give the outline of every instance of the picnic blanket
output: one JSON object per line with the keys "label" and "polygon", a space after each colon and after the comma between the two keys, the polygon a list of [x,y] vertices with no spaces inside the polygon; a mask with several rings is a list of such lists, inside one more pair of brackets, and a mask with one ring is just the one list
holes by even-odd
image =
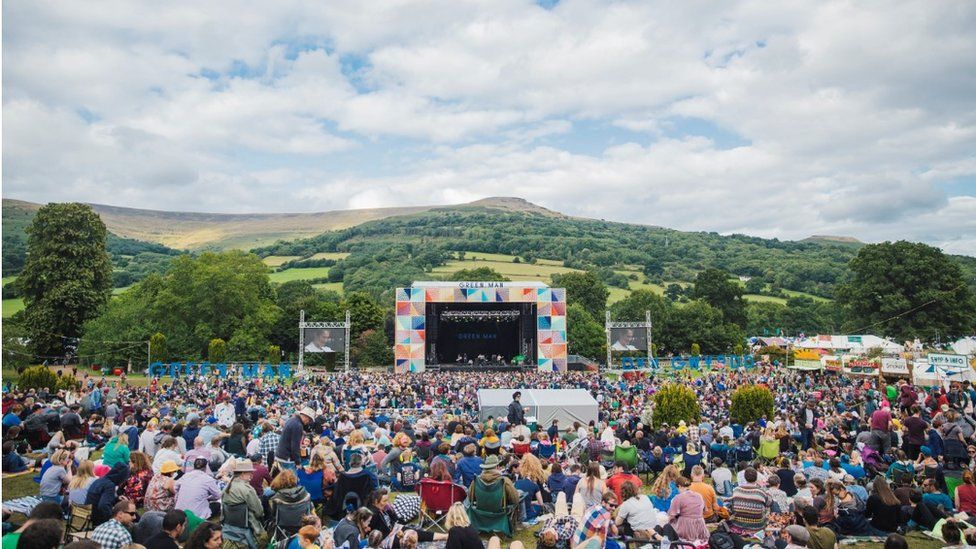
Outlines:
{"label": "picnic blanket", "polygon": [[21,513],[28,516],[32,510],[41,502],[41,498],[34,496],[26,496],[23,497],[3,502],[2,504],[3,508],[12,512]]}

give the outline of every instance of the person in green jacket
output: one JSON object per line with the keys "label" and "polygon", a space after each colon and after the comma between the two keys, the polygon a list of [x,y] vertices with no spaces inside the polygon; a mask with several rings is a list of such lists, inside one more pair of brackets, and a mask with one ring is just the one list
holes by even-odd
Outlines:
{"label": "person in green jacket", "polygon": [[223,517],[224,535],[225,540],[236,541],[250,547],[260,546],[259,540],[264,534],[262,523],[264,515],[262,504],[250,482],[254,471],[254,466],[251,460],[240,460],[233,467],[233,477],[224,490],[220,500],[225,507],[245,504],[248,512],[247,528],[241,523],[235,523],[239,518],[229,515]]}
{"label": "person in green jacket", "polygon": [[130,460],[130,451],[127,434],[122,434],[118,435],[110,440],[105,446],[102,457],[102,463],[110,468],[118,463],[122,463],[128,465]]}

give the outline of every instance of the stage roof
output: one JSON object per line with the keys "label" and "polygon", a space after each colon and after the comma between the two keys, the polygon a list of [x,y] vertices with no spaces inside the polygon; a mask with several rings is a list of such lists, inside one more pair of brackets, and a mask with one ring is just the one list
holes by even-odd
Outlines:
{"label": "stage roof", "polygon": [[512,400],[512,394],[517,391],[522,392],[521,402],[526,411],[526,417],[536,417],[538,425],[542,428],[547,428],[554,419],[558,419],[562,430],[571,426],[575,420],[585,425],[598,419],[598,406],[596,401],[588,391],[583,389],[478,389],[478,397],[481,420],[485,421],[489,415],[504,420],[507,416],[508,405]]}

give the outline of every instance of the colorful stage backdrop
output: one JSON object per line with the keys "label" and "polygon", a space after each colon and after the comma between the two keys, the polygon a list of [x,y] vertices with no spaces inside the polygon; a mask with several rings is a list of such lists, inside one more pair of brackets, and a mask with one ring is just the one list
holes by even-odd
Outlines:
{"label": "colorful stage backdrop", "polygon": [[409,288],[397,288],[396,293],[395,372],[423,372],[425,367],[426,339],[426,303],[486,303],[528,302],[537,304],[537,367],[543,371],[566,371],[567,365],[566,290],[561,288],[550,288],[538,282],[416,282]]}

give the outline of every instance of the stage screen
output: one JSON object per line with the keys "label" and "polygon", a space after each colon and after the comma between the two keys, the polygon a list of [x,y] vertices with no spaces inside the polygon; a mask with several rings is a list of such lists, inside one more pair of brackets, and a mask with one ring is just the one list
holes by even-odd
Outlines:
{"label": "stage screen", "polygon": [[426,356],[427,364],[471,364],[497,363],[514,364],[520,360],[526,363],[533,363],[537,341],[535,305],[524,303],[435,303],[427,305],[428,346]]}
{"label": "stage screen", "polygon": [[611,350],[615,352],[638,351],[647,351],[647,330],[643,327],[636,328],[611,328]]}
{"label": "stage screen", "polygon": [[304,353],[343,353],[345,345],[345,328],[304,328]]}

